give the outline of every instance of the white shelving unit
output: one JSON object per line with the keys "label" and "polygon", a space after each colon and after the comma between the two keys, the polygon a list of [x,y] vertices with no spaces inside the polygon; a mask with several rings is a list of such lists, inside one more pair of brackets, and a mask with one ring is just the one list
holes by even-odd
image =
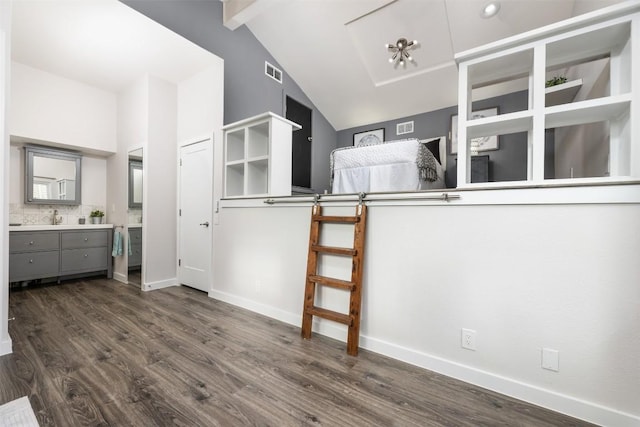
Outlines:
{"label": "white shelving unit", "polygon": [[[526,131],[528,144],[527,177],[531,184],[547,183],[552,179],[545,179],[545,130],[571,126],[599,124],[608,128],[608,147],[601,146],[609,165],[605,174],[588,180],[610,182],[637,180],[640,176],[640,133],[638,124],[640,117],[640,44],[635,42],[640,39],[640,4],[627,2],[603,9],[458,54],[456,58],[459,68],[458,162],[457,181],[459,187],[471,186],[469,141],[473,138]],[[527,82],[528,94],[528,107],[524,110],[474,120],[470,119],[474,90],[501,84],[523,80]],[[545,82],[549,74],[574,67],[588,67],[598,61],[607,61],[609,79],[605,96],[584,94],[580,97],[575,96],[583,85],[582,79],[574,79],[557,87],[545,88]],[[570,182],[581,183],[580,178],[572,178]]]}
{"label": "white shelving unit", "polygon": [[291,174],[292,132],[302,128],[297,124],[270,112],[224,126],[224,198],[271,196],[291,196]]}

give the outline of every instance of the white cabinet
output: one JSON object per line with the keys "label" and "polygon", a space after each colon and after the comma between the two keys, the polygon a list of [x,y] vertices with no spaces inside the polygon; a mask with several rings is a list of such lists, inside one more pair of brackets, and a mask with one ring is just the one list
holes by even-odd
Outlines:
{"label": "white cabinet", "polygon": [[[527,134],[527,185],[555,182],[560,184],[614,182],[637,180],[640,176],[640,46],[637,42],[640,38],[640,4],[627,2],[519,35],[456,55],[459,68],[458,157],[458,187],[471,186],[469,141],[474,138],[523,133]],[[473,119],[471,105],[488,93],[499,91],[501,87],[524,89],[528,95],[528,107],[519,111],[502,111],[496,116]],[[549,78],[567,75],[568,81],[563,87],[546,88],[545,83]],[[554,133],[553,145],[545,144],[545,136],[552,129]],[[545,170],[545,162],[553,162],[552,167]]]}
{"label": "white cabinet", "polygon": [[224,126],[224,194],[225,198],[240,197],[277,196],[291,196],[292,131],[300,129],[299,125],[269,112],[257,116]]}

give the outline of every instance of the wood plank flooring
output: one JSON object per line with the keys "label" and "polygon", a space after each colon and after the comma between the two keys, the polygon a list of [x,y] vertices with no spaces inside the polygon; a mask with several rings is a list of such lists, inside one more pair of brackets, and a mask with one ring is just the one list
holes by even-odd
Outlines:
{"label": "wood plank flooring", "polygon": [[363,350],[357,358],[346,355],[344,343],[318,336],[308,341],[300,339],[300,329],[209,298],[203,293],[182,286],[145,293],[135,287],[104,279],[89,279],[15,290],[10,292],[10,315],[16,318],[9,326],[14,348],[13,354],[0,357],[0,404],[27,395],[41,426],[159,426],[170,425],[193,426],[301,426],[582,426],[586,423]]}

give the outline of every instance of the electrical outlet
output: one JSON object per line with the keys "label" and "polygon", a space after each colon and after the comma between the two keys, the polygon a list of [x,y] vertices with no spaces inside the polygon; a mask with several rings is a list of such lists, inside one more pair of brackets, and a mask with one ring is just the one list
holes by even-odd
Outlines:
{"label": "electrical outlet", "polygon": [[461,335],[461,344],[462,348],[463,348],[475,351],[476,349],[476,332],[477,331],[463,328]]}
{"label": "electrical outlet", "polygon": [[542,348],[542,352],[541,365],[543,369],[545,369],[557,372],[559,371],[559,351],[557,350],[546,348]]}

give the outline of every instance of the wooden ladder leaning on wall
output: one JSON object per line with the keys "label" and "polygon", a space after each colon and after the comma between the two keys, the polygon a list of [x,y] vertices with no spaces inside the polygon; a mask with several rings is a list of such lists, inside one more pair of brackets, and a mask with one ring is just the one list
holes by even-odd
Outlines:
{"label": "wooden ladder leaning on wall", "polygon": [[[316,201],[312,209],[305,291],[302,326],[302,338],[311,339],[313,315],[347,325],[347,354],[354,356],[358,354],[362,287],[362,281],[367,209],[363,201],[364,194],[360,194],[359,203],[356,207],[356,216],[322,216],[322,209]],[[349,223],[354,225],[354,239],[353,248],[332,247],[319,245],[321,227],[323,223]],[[349,313],[345,314],[315,306],[316,284],[350,291]],[[351,279],[348,281],[317,275],[318,254],[326,254],[351,257],[352,261]]]}

